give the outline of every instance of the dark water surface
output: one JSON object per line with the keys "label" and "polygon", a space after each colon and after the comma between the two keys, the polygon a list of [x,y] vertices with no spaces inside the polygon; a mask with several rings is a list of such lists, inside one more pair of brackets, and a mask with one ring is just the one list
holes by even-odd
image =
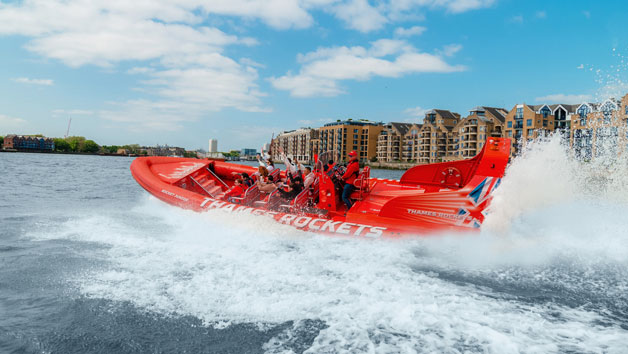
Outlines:
{"label": "dark water surface", "polygon": [[[87,156],[6,153],[0,154],[0,191],[0,353],[300,353],[304,352],[391,353],[439,352],[454,353],[628,353],[628,209],[627,205],[588,201],[569,202],[528,213],[517,219],[509,234],[451,235],[399,241],[371,241],[326,237],[298,231],[257,216],[247,220],[218,211],[202,214],[172,208],[148,196],[133,180],[128,169],[132,158]],[[398,178],[400,171],[375,171],[377,177]]]}

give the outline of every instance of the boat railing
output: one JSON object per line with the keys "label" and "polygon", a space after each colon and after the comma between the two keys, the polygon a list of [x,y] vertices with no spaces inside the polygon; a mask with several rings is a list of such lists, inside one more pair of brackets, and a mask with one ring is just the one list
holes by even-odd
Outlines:
{"label": "boat railing", "polygon": [[208,167],[207,166],[207,171],[213,176],[215,180],[222,184],[226,189],[228,189],[230,188],[217,174]]}
{"label": "boat railing", "polygon": [[291,201],[289,205],[284,205],[281,207],[288,207],[291,212],[298,212],[305,208],[308,204],[308,202],[313,201],[319,192],[319,182],[317,177],[312,185],[308,188],[307,188],[302,191]]}
{"label": "boat railing", "polygon": [[356,180],[355,179],[354,186],[359,190],[359,194],[358,198],[359,200],[363,200],[364,195],[368,193],[369,191],[370,172],[370,168],[369,166],[365,166],[360,174]]}
{"label": "boat railing", "polygon": [[258,187],[257,184],[253,184],[252,186],[247,189],[243,197],[236,197],[232,198],[233,201],[238,203],[242,205],[250,205],[252,204],[259,198],[260,192]]}

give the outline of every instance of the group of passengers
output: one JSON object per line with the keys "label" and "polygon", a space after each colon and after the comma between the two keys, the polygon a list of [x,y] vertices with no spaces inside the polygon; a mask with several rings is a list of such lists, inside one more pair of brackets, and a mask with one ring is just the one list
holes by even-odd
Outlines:
{"label": "group of passengers", "polygon": [[[258,171],[250,176],[246,173],[242,173],[234,180],[234,185],[229,191],[224,194],[223,199],[234,200],[231,198],[238,198],[242,197],[248,188],[256,184],[260,192],[264,194],[270,194],[276,190],[282,198],[288,201],[292,200],[305,189],[309,189],[314,183],[315,177],[309,166],[302,166],[299,162],[295,163],[281,151],[283,161],[286,167],[285,175],[286,179],[274,178],[272,173],[276,168],[273,161],[268,157],[264,159],[258,154],[258,160],[259,164]],[[274,175],[279,176],[279,174]]]}
{"label": "group of passengers", "polygon": [[[260,192],[268,195],[277,190],[281,197],[287,201],[293,200],[300,193],[304,190],[309,190],[312,186],[315,180],[315,176],[310,167],[301,165],[298,161],[295,164],[289,157],[283,153],[283,149],[280,148],[280,153],[286,168],[285,174],[286,178],[282,180],[278,177],[275,181],[271,173],[276,169],[273,162],[269,156],[264,159],[258,154],[259,167],[257,172],[250,176],[246,173],[240,173],[238,178],[235,179],[233,187],[224,195],[224,199],[232,200],[232,198],[239,198],[243,196],[248,188],[256,184]],[[342,200],[349,211],[353,203],[350,197],[355,189],[354,183],[359,174],[360,169],[356,151],[349,152],[349,160],[343,174],[339,175],[339,180],[345,185],[341,187],[342,191]],[[331,176],[338,171],[338,167],[331,159],[328,164],[323,166],[324,172]]]}

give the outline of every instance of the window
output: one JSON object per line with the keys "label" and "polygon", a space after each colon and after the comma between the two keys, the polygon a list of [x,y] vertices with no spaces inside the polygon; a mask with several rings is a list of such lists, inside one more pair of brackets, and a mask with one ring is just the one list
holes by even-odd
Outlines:
{"label": "window", "polygon": [[507,133],[508,138],[509,137],[512,137],[512,132],[510,129]]}
{"label": "window", "polygon": [[528,119],[526,123],[527,125],[528,126],[532,126],[532,119]]}
{"label": "window", "polygon": [[548,106],[544,106],[540,111],[543,117],[543,118],[547,118],[551,113],[551,111]]}
{"label": "window", "polygon": [[508,128],[512,128],[512,121],[508,121],[508,125],[507,126]]}
{"label": "window", "polygon": [[358,129],[354,129],[354,133],[358,133]]}
{"label": "window", "polygon": [[515,120],[516,119],[523,119],[523,107],[520,107],[516,108]]}
{"label": "window", "polygon": [[[582,105],[582,106],[578,108],[577,112],[579,115],[581,119],[586,119],[588,112],[589,114],[591,110],[589,106],[587,105]],[[583,125],[586,124],[585,122]]]}
{"label": "window", "polygon": [[533,129],[528,129],[527,131],[527,135],[530,136],[532,136],[534,131]]}
{"label": "window", "polygon": [[626,105],[625,108],[625,114],[628,114],[628,105]]}

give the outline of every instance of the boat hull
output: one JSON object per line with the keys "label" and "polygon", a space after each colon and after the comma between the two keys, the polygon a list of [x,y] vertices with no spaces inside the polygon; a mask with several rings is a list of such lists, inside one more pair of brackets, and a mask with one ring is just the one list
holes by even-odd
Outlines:
{"label": "boat hull", "polygon": [[[507,163],[510,141],[506,139],[488,139],[494,150],[485,150],[473,159],[451,163],[436,164],[409,170],[400,181],[373,178],[369,178],[364,192],[349,211],[343,210],[343,205],[325,209],[324,202],[333,191],[326,189],[322,181],[319,193],[321,198],[314,207],[301,209],[272,207],[256,202],[242,205],[217,198],[210,188],[223,191],[232,186],[236,174],[244,172],[252,174],[256,171],[254,167],[223,162],[193,159],[160,157],[136,158],[131,165],[132,175],[140,185],[152,195],[169,204],[196,211],[220,210],[224,212],[269,217],[282,224],[290,225],[296,228],[320,233],[370,238],[432,235],[450,231],[467,231],[476,230],[480,227],[491,199],[491,193],[499,184]],[[336,194],[331,202],[339,202]],[[328,178],[321,173],[320,179]],[[462,168],[468,165],[468,170]]]}

